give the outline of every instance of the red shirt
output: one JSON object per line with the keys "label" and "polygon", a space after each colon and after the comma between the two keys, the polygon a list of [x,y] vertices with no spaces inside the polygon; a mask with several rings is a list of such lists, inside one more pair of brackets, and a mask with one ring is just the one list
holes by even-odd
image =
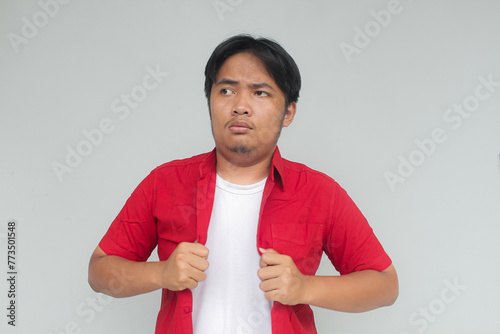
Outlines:
{"label": "red shirt", "polygon": [[[332,179],[326,175],[300,164],[283,159],[276,147],[262,199],[256,241],[256,252],[258,247],[275,249],[279,253],[291,256],[299,270],[305,275],[315,275],[324,251],[340,274],[369,269],[381,271],[387,268],[392,262],[373,233],[365,218],[344,190]],[[178,244],[184,241],[205,243],[214,199],[216,175],[216,155],[214,151],[187,159],[172,161],[156,168],[137,187],[101,241],[100,246],[106,254],[120,256],[133,261],[146,261],[157,245],[160,262],[167,260]],[[188,334],[193,332],[192,319],[192,290],[172,291],[163,288],[161,304],[155,334],[179,333]],[[271,313],[272,333],[316,333],[313,314],[309,305],[288,306],[274,301]]]}

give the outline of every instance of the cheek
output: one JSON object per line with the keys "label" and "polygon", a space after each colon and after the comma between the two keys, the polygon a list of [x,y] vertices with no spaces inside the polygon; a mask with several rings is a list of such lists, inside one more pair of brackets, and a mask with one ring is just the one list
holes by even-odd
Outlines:
{"label": "cheek", "polygon": [[257,134],[257,140],[262,144],[273,143],[277,138],[281,128],[281,117],[277,116],[273,115],[265,118],[267,119],[261,121],[261,125]]}
{"label": "cheek", "polygon": [[267,122],[269,128],[275,129],[279,130],[281,128],[283,121],[283,113],[282,109],[279,108],[279,106],[275,106],[272,111],[269,114]]}
{"label": "cheek", "polygon": [[210,102],[210,108],[212,117],[216,117],[220,118],[224,116],[227,112],[228,106],[223,102],[216,99]]}
{"label": "cheek", "polygon": [[215,112],[211,112],[211,125],[214,136],[217,136],[223,132],[223,129],[225,122],[221,115]]}
{"label": "cheek", "polygon": [[216,111],[212,110],[211,115],[211,119],[214,126],[217,125],[219,125],[223,123],[223,118],[221,113]]}
{"label": "cheek", "polygon": [[210,102],[210,108],[209,112],[210,114],[210,118],[212,123],[217,122],[217,121],[220,117],[219,118],[220,111],[219,113],[219,108],[216,103]]}

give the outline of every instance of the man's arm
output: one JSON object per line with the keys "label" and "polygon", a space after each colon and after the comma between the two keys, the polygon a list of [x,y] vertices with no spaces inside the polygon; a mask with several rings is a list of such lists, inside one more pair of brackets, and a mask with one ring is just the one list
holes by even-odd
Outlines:
{"label": "man's arm", "polygon": [[388,268],[380,272],[373,270],[365,270],[340,276],[306,276],[306,280],[304,286],[304,303],[338,311],[349,312],[363,312],[375,309],[380,307],[392,305],[396,300],[398,296],[398,281],[396,272],[392,263]]}
{"label": "man's arm", "polygon": [[304,275],[298,270],[290,256],[280,254],[273,250],[263,250],[260,264],[261,268],[258,273],[261,280],[260,287],[266,294],[266,298],[289,305],[302,304],[308,304],[337,311],[348,312],[365,312],[379,307],[392,305],[398,297],[398,278],[393,265],[380,272],[373,270],[365,270],[339,276],[310,276]]}
{"label": "man's arm", "polygon": [[178,245],[167,261],[155,262],[135,262],[118,256],[108,255],[98,246],[92,255],[89,265],[89,283],[94,291],[104,293],[114,297],[127,297],[145,293],[164,288],[177,291],[195,287],[207,277],[204,272],[208,267],[208,249],[200,244],[183,242]]}

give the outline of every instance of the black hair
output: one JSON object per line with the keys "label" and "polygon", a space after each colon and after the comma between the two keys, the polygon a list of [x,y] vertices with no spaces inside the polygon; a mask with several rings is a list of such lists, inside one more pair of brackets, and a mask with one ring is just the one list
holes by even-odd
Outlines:
{"label": "black hair", "polygon": [[260,59],[264,64],[268,73],[274,80],[285,96],[285,110],[291,102],[297,102],[301,85],[301,79],[299,70],[293,58],[275,41],[263,37],[256,38],[245,34],[241,34],[229,38],[218,45],[213,52],[206,65],[205,72],[205,94],[208,102],[210,102],[210,93],[218,72],[223,63],[230,57],[239,53],[249,53]]}

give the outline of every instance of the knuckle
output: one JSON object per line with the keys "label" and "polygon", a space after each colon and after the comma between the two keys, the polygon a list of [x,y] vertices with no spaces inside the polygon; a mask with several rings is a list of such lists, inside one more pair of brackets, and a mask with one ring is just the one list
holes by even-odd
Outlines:
{"label": "knuckle", "polygon": [[257,272],[257,274],[260,280],[261,279],[262,280],[263,279],[262,275],[263,277],[262,269],[259,269]]}
{"label": "knuckle", "polygon": [[179,252],[176,256],[177,263],[178,262],[185,262],[186,260],[186,254],[180,253]]}
{"label": "knuckle", "polygon": [[176,265],[177,270],[180,272],[181,272],[185,271],[186,267],[185,263],[181,261],[178,261]]}
{"label": "knuckle", "polygon": [[191,280],[189,276],[185,273],[181,273],[179,276],[178,281],[181,282],[183,283],[181,284],[186,284],[190,282]]}
{"label": "knuckle", "polygon": [[209,249],[206,247],[202,245],[203,249],[202,247],[203,256],[208,256],[209,254]]}

